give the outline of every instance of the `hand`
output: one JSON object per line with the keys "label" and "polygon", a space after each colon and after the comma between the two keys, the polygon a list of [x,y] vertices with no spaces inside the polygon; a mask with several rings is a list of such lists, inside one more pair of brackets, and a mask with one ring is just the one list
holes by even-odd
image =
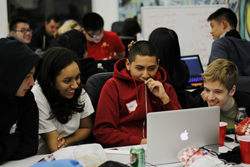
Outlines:
{"label": "hand", "polygon": [[63,135],[60,135],[57,140],[58,140],[59,144],[57,147],[59,148],[57,149],[60,149],[68,146],[65,139],[64,139]]}
{"label": "hand", "polygon": [[128,51],[130,51],[130,50],[132,46],[132,45],[136,43],[133,39],[128,46]]}
{"label": "hand", "polygon": [[148,86],[148,88],[150,91],[151,92],[162,101],[163,104],[167,104],[170,100],[169,96],[166,93],[162,83],[158,81],[155,81],[155,80],[151,78],[149,79],[144,83]]}
{"label": "hand", "polygon": [[145,138],[141,140],[140,144],[147,144],[147,139]]}
{"label": "hand", "polygon": [[203,100],[206,101],[205,92],[206,91],[202,91],[202,93],[200,94]]}

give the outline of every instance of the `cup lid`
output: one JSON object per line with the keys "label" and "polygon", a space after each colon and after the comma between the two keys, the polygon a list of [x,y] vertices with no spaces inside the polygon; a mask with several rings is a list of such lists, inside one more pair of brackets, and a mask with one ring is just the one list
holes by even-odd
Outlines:
{"label": "cup lid", "polygon": [[238,139],[239,141],[250,142],[250,135],[245,135],[241,136],[238,136]]}

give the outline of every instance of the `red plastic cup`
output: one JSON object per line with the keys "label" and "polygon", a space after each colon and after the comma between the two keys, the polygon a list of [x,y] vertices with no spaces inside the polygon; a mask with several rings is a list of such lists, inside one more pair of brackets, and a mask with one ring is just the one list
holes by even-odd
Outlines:
{"label": "red plastic cup", "polygon": [[219,141],[219,147],[220,147],[224,146],[226,131],[227,123],[225,122],[220,122],[220,126]]}
{"label": "red plastic cup", "polygon": [[244,136],[239,136],[238,138],[240,147],[240,151],[242,160],[242,162],[246,164],[250,164],[250,135],[242,135]]}

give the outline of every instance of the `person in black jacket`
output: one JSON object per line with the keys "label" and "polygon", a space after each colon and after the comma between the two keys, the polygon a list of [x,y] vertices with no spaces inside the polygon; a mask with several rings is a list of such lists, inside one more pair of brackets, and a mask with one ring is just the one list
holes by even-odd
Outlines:
{"label": "person in black jacket", "polygon": [[220,120],[228,123],[227,128],[227,133],[233,133],[234,129],[235,116],[236,116],[239,107],[245,107],[247,115],[250,116],[250,95],[242,91],[236,90],[236,86],[238,79],[238,69],[236,65],[231,61],[224,59],[216,59],[208,66],[206,70],[202,75],[204,82],[204,87],[196,90],[190,93],[186,101],[187,103],[186,108],[200,107],[207,106],[219,106],[221,111],[220,114]]}
{"label": "person in black jacket", "polygon": [[1,112],[0,121],[0,164],[7,160],[15,160],[24,158],[30,156],[37,154],[38,144],[38,110],[36,102],[35,102],[33,93],[31,91],[31,87],[35,84],[34,79],[36,75],[41,57],[36,54],[26,45],[20,41],[2,38],[0,41],[0,88],[0,114]]}
{"label": "person in black jacket", "polygon": [[48,16],[46,21],[44,25],[40,26],[39,28],[35,30],[31,39],[30,46],[29,44],[30,48],[34,51],[38,51],[39,50],[43,51],[47,50],[50,45],[51,40],[54,38],[54,34],[58,29],[61,25],[61,21],[59,16],[57,14],[53,14]]}

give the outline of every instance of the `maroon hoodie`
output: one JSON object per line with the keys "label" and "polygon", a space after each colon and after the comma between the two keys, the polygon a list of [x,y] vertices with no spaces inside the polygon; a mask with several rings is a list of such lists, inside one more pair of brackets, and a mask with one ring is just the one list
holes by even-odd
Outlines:
{"label": "maroon hoodie", "polygon": [[[146,123],[143,128],[143,123],[146,118],[145,91],[145,86],[144,81],[133,78],[130,76],[130,72],[126,69],[125,64],[126,57],[117,61],[114,68],[114,73],[112,78],[107,81],[102,90],[100,96],[97,108],[96,114],[95,125],[94,123],[93,133],[97,141],[104,147],[115,147],[120,146],[135,145],[140,144],[140,142],[143,137],[143,129],[146,137]],[[164,69],[159,66],[155,79],[163,83],[166,92],[170,98],[170,102],[164,105],[162,103],[160,99],[154,95],[147,89],[147,103],[148,113],[151,112],[172,110],[181,109],[181,106],[177,100],[177,96],[173,88],[170,84],[164,82],[166,79],[166,73]]]}

